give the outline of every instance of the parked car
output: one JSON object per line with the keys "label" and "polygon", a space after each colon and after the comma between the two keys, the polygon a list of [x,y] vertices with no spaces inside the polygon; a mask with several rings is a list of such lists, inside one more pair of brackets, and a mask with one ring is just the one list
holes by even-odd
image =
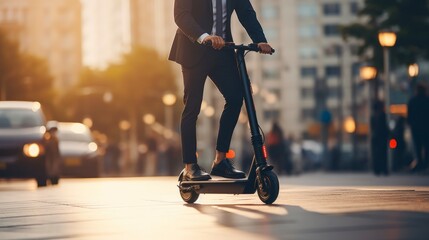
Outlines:
{"label": "parked car", "polygon": [[74,177],[97,177],[100,175],[101,157],[98,151],[98,146],[94,141],[89,128],[85,124],[69,122],[71,123],[60,122],[58,125],[58,130],[59,146],[62,159],[61,164],[61,171],[63,176]]}
{"label": "parked car", "polygon": [[59,169],[60,159],[55,122],[46,122],[40,103],[36,102],[12,101],[0,101],[0,178],[35,178],[39,187],[46,186],[49,179],[52,185],[58,184],[60,178]]}

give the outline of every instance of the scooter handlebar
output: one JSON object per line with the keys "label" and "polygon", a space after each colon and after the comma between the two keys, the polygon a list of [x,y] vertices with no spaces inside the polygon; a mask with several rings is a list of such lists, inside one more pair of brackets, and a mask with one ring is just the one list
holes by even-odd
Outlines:
{"label": "scooter handlebar", "polygon": [[[233,49],[240,49],[248,51],[260,52],[261,50],[258,46],[258,44],[254,43],[246,45],[241,44],[239,45],[238,45],[233,42],[226,42],[224,48]],[[212,47],[212,41],[209,40],[204,43],[204,45]],[[272,47],[270,55],[271,54],[275,53],[275,48],[274,50]]]}

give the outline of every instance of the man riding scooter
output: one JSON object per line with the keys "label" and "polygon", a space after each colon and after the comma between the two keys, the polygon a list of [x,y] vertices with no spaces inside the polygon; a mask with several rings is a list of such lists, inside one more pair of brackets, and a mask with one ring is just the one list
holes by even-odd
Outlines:
{"label": "man riding scooter", "polygon": [[[225,41],[232,42],[231,25],[231,15],[235,11],[240,21],[252,39],[258,46],[261,53],[270,54],[272,50],[265,37],[261,26],[257,19],[256,14],[249,0],[175,0],[174,15],[178,28],[170,54],[169,59],[178,63],[182,66],[184,85],[184,108],[181,121],[181,133],[183,161],[185,165],[184,174],[184,179],[192,181],[202,181],[211,179],[210,175],[202,170],[197,163],[196,148],[196,124],[202,101],[205,81],[208,75],[224,97],[226,102],[220,121],[216,150],[216,154],[210,174],[229,178],[246,178],[245,173],[234,168],[230,160],[225,157],[229,149],[232,136],[243,102],[243,92],[233,50],[223,49]],[[212,47],[205,46],[206,42],[211,42]]]}

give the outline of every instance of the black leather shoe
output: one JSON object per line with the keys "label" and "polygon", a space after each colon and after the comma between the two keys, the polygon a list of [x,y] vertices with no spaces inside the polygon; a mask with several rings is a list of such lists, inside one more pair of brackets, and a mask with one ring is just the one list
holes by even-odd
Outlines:
{"label": "black leather shoe", "polygon": [[220,162],[221,163],[214,165],[213,163],[212,169],[210,174],[212,175],[221,176],[227,178],[231,178],[235,179],[244,178],[246,177],[245,173],[236,169],[235,168],[229,159],[225,159]]}
{"label": "black leather shoe", "polygon": [[211,179],[210,175],[201,169],[198,164],[195,163],[191,165],[191,170],[187,171],[185,167],[184,175],[184,179],[188,181],[203,181]]}

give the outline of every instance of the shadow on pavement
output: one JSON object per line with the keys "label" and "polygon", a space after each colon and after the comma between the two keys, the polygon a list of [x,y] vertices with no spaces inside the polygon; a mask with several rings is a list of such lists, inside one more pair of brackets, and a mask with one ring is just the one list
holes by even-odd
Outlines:
{"label": "shadow on pavement", "polygon": [[422,212],[402,211],[386,211],[382,210],[351,212],[347,213],[321,213],[308,211],[299,206],[288,205],[240,204],[223,204],[209,205],[192,204],[184,206],[196,209],[198,212],[215,218],[217,223],[223,227],[230,228],[241,231],[275,239],[389,239],[427,239],[429,232],[427,225],[429,221],[429,213]]}

